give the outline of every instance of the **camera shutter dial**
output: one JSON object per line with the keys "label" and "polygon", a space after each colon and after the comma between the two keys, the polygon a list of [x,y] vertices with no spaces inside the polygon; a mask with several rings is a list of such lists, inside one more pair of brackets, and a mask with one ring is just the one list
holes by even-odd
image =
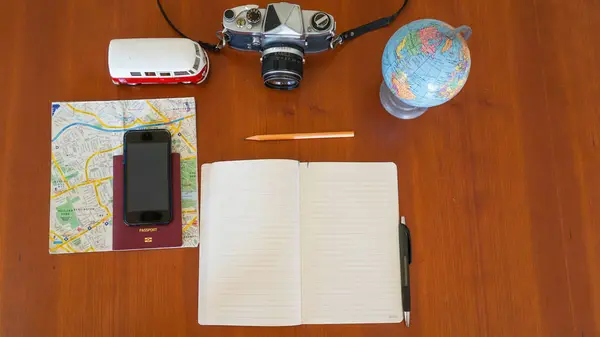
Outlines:
{"label": "camera shutter dial", "polygon": [[247,11],[246,16],[247,21],[251,24],[255,24],[261,21],[261,13],[259,9],[255,8],[254,8]]}
{"label": "camera shutter dial", "polygon": [[331,24],[331,19],[329,15],[323,12],[319,12],[315,14],[314,14],[311,20],[311,26],[315,29],[319,31],[321,31],[325,30],[329,28]]}

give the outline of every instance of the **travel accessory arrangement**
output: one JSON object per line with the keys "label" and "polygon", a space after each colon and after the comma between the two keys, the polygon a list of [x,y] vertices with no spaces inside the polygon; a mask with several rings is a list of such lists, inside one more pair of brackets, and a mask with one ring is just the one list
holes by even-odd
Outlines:
{"label": "travel accessory arrangement", "polygon": [[[201,238],[198,322],[207,325],[279,325],[405,322],[408,327],[410,316],[409,264],[412,260],[410,233],[403,217],[399,220],[396,166],[392,163],[304,163],[282,160],[223,162],[204,165],[202,172],[202,237],[199,232],[195,104],[193,98],[124,101],[52,103],[52,160],[50,232],[50,253],[65,253],[197,246]],[[299,5],[282,2],[269,4],[264,9],[252,4],[224,10],[218,45],[188,39],[170,20],[158,0],[158,6],[167,23],[183,38],[143,39],[118,39],[110,42],[108,57],[109,69],[113,83],[130,85],[175,83],[188,84],[203,82],[208,76],[209,60],[205,50],[216,52],[228,45],[237,50],[260,52],[263,83],[269,88],[287,90],[297,88],[302,80],[305,54],[324,52],[369,32],[390,25],[407,5],[407,0],[396,13],[337,35],[335,18],[326,12],[301,9]],[[400,29],[388,42],[382,64],[384,81],[380,89],[381,104],[398,118],[415,118],[430,107],[446,102],[457,94],[465,84],[470,68],[470,54],[465,42],[471,31],[465,26],[455,29],[440,21],[427,19],[414,22]],[[128,198],[127,159],[123,159],[123,133],[149,133],[155,129],[164,130],[173,140],[168,166],[169,188],[156,193],[138,194],[141,198]],[[259,135],[246,140],[269,141],[354,137],[354,131]],[[132,202],[141,199],[151,202],[169,200],[169,208],[136,209]],[[141,156],[150,168],[158,167],[149,156]],[[137,168],[142,176],[148,170]],[[426,65],[412,70],[414,64]]]}

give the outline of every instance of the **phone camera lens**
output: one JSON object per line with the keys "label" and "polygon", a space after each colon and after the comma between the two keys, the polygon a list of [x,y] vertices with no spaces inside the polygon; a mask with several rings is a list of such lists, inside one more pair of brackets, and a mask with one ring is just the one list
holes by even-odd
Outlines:
{"label": "phone camera lens", "polygon": [[152,138],[152,133],[148,132],[146,132],[142,134],[142,139],[145,140],[152,140],[153,136]]}

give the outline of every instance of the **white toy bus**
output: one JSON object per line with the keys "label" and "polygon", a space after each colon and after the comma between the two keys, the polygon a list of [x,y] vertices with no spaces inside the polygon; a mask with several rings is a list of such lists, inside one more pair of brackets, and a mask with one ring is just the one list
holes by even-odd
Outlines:
{"label": "white toy bus", "polygon": [[209,69],[209,61],[206,53],[199,44],[189,39],[177,38],[140,38],[138,39],[119,39],[111,40],[108,53],[108,64],[113,83],[133,85],[141,84],[182,83],[201,83],[206,79]]}

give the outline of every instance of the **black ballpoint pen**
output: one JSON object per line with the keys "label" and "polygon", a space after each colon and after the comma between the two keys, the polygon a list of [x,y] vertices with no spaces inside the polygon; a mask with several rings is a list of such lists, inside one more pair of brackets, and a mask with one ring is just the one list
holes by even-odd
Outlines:
{"label": "black ballpoint pen", "polygon": [[399,243],[400,257],[401,277],[402,305],[404,313],[404,320],[407,327],[410,325],[410,312],[411,308],[410,291],[410,286],[409,265],[411,264],[412,256],[410,232],[406,224],[404,215],[403,217],[402,215],[399,227]]}

